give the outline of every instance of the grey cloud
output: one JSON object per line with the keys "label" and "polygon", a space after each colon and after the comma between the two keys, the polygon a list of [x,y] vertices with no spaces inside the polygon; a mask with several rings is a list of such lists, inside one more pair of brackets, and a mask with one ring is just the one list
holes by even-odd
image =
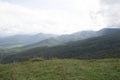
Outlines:
{"label": "grey cloud", "polygon": [[119,14],[120,8],[120,0],[101,0],[102,5],[101,3],[102,8],[101,13],[106,20],[107,26],[110,27],[119,27],[120,29],[120,12]]}
{"label": "grey cloud", "polygon": [[120,2],[120,0],[101,0],[101,2],[108,5],[119,4]]}

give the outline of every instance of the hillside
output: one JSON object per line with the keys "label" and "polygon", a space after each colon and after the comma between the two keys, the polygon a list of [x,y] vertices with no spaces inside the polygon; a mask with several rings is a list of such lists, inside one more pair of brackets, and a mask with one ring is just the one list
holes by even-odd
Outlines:
{"label": "hillside", "polygon": [[120,32],[116,32],[116,33],[105,35],[98,37],[90,38],[85,40],[81,40],[77,41],[64,44],[64,45],[52,47],[42,47],[42,48],[40,47],[29,49],[21,52],[14,55],[6,56],[8,57],[3,58],[2,63],[7,63],[17,61],[24,61],[30,58],[37,57],[48,58],[46,59],[53,58],[70,58],[87,59],[94,59],[111,58],[120,58]]}
{"label": "hillside", "polygon": [[120,80],[120,59],[113,59],[95,60],[89,60],[65,59],[61,60],[55,59],[51,60],[33,59],[32,60],[25,62],[21,63],[5,64],[0,64],[0,80]]}
{"label": "hillside", "polygon": [[11,36],[1,37],[0,35],[0,48],[4,49],[5,48],[13,48],[20,47],[28,49],[31,48],[40,47],[44,47],[46,46],[51,47],[59,45],[63,45],[68,42],[74,41],[83,40],[94,37],[97,37],[102,35],[111,34],[116,32],[120,32],[120,29],[118,28],[107,28],[103,29],[99,31],[82,31],[67,35],[68,34],[59,36],[57,35],[49,34],[45,34],[41,33],[33,35],[17,35]]}
{"label": "hillside", "polygon": [[30,35],[29,34],[27,35],[22,34],[24,35],[15,35],[3,37],[0,37],[0,48],[10,48],[19,47],[31,44],[36,43],[43,40],[53,37],[56,37],[57,35],[50,34],[46,34],[38,33],[40,34]]}
{"label": "hillside", "polygon": [[120,32],[120,29],[118,28],[106,28],[102,29],[98,31],[82,31],[78,32],[68,35],[63,35],[56,37],[49,38],[38,42],[36,43],[25,46],[22,48],[27,48],[28,50],[28,48],[43,47],[48,46],[46,47],[51,47],[60,45],[64,45],[66,43],[74,41],[83,40],[90,38],[97,37],[104,35],[107,35],[112,34],[118,32]]}
{"label": "hillside", "polygon": [[55,37],[50,38],[40,41],[39,42],[24,46],[23,48],[29,49],[28,48],[42,47],[51,47],[60,45],[64,45],[65,43],[73,41],[82,40],[94,37],[99,36],[96,31],[81,31],[79,32],[78,32],[70,34],[62,35]]}
{"label": "hillside", "polygon": [[120,28],[105,28],[100,30],[96,33],[98,33],[102,35],[107,34],[105,35],[112,34],[118,32],[120,32]]}

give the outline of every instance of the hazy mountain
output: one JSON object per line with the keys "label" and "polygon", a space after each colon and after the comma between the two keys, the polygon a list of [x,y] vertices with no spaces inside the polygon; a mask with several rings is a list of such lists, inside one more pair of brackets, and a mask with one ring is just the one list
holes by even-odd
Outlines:
{"label": "hazy mountain", "polygon": [[76,41],[85,39],[99,36],[107,34],[111,34],[117,32],[119,32],[120,30],[119,28],[107,28],[103,29],[99,31],[83,31],[74,33],[69,35],[64,35],[56,37],[58,36],[51,34],[42,34],[42,33],[34,35],[16,35],[12,36],[0,37],[0,48],[3,48],[8,47],[6,48],[20,47],[24,46],[24,48],[28,48],[39,47],[50,46],[48,47],[59,45],[65,45],[63,44],[68,42],[75,41]]}
{"label": "hazy mountain", "polygon": [[64,44],[72,41],[83,40],[89,38],[95,37],[98,36],[96,32],[94,31],[81,31],[83,32],[78,32],[68,35],[64,35],[56,37],[48,38],[50,39],[43,40],[34,44],[31,44],[24,47],[24,48],[28,48],[39,47],[43,47],[47,46],[50,47],[60,45],[64,45]]}
{"label": "hazy mountain", "polygon": [[41,57],[49,59],[50,58],[73,58],[88,59],[92,59],[109,58],[120,58],[120,31],[115,32],[110,34],[103,35],[98,37],[90,38],[85,40],[81,40],[67,43],[66,44],[53,47],[39,47],[27,50],[14,55],[8,56],[2,60],[2,61],[6,63],[6,62],[21,61],[27,60],[27,59],[35,57]]}
{"label": "hazy mountain", "polygon": [[60,45],[64,45],[64,44],[69,42],[74,41],[82,40],[94,37],[102,36],[103,35],[112,34],[118,32],[120,32],[120,29],[118,28],[105,28],[99,31],[84,31],[78,32],[68,35],[64,35],[52,38],[51,38],[44,40],[41,41],[34,44],[31,44],[24,47],[25,48],[41,47],[45,47],[46,46],[50,47]]}
{"label": "hazy mountain", "polygon": [[16,47],[23,46],[31,44],[44,40],[52,37],[56,37],[56,35],[49,34],[45,34],[39,33],[41,34],[31,35],[16,35],[12,36],[2,37],[0,39],[0,47],[3,47],[1,48],[6,47]]}
{"label": "hazy mountain", "polygon": [[102,35],[112,34],[115,33],[120,32],[120,28],[105,28],[97,32],[97,34]]}

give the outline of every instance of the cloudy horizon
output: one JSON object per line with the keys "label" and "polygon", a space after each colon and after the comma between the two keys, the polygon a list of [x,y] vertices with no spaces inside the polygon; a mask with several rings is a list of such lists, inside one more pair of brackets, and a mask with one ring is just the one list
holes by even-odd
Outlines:
{"label": "cloudy horizon", "polygon": [[73,33],[78,31],[87,30],[97,30],[108,27],[119,27],[120,23],[119,17],[120,19],[120,13],[118,12],[120,9],[120,0],[77,0],[0,0],[0,35],[17,34],[30,34],[41,33],[60,34],[68,34]]}

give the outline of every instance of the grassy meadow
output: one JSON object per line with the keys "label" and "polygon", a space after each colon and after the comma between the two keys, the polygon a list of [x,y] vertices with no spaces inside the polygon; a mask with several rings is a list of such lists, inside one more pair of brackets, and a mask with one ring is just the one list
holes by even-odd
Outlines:
{"label": "grassy meadow", "polygon": [[48,60],[38,59],[35,59],[24,62],[18,63],[4,64],[0,64],[0,80],[120,80],[120,59],[111,59],[93,60],[86,60],[68,59],[56,59]]}

